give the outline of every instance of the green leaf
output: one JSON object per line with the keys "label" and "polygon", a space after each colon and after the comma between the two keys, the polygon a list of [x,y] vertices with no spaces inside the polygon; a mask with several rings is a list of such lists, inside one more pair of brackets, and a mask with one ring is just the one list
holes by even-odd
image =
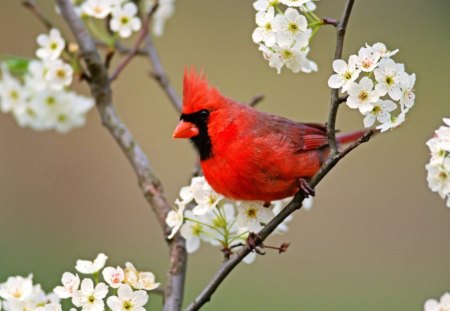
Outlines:
{"label": "green leaf", "polygon": [[5,64],[6,64],[10,72],[17,75],[22,75],[26,73],[28,69],[28,64],[30,63],[31,59],[21,57],[11,56],[2,56],[1,58],[0,56],[0,61]]}

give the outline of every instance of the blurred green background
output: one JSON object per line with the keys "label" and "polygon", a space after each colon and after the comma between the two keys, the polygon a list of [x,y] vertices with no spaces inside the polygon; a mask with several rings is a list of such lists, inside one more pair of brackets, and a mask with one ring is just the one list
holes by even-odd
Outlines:
{"label": "blurred green background", "polygon": [[[387,0],[357,0],[349,23],[344,52],[345,59],[366,43],[385,42],[390,49],[400,48],[394,60],[405,63],[407,72],[416,72],[416,104],[404,125],[394,131],[382,135],[348,155],[319,186],[313,210],[297,212],[286,236],[270,238],[269,243],[292,242],[289,251],[282,256],[270,251],[251,265],[241,264],[221,286],[204,310],[422,310],[424,301],[450,290],[450,211],[441,199],[427,188],[425,166],[429,156],[425,143],[441,123],[441,117],[450,117],[449,82],[450,18],[450,0]],[[109,264],[115,266],[131,260],[139,269],[153,271],[159,281],[164,282],[168,262],[168,252],[155,218],[140,192],[134,175],[125,158],[109,134],[101,125],[97,111],[89,112],[87,125],[68,134],[40,133],[18,127],[10,115],[0,115],[0,283],[10,275],[34,273],[34,279],[48,291],[58,284],[63,271],[73,270],[76,258],[93,259],[98,252],[104,252],[110,257]],[[203,68],[211,82],[229,96],[246,102],[260,92],[267,97],[257,108],[304,122],[326,122],[330,91],[326,82],[330,74],[335,41],[334,29],[325,26],[315,37],[310,55],[319,65],[319,73],[294,75],[285,70],[279,75],[267,65],[250,36],[255,26],[252,1],[177,0],[175,15],[168,21],[164,36],[155,42],[174,86],[180,95],[183,69],[191,65]],[[150,66],[146,59],[135,59],[114,84],[114,98],[118,111],[148,155],[156,172],[163,182],[170,202],[174,201],[181,186],[186,184],[192,171],[196,155],[187,141],[174,141],[170,137],[179,117],[149,74]],[[45,29],[18,1],[2,0],[0,4],[0,53],[32,56],[36,47],[34,38]],[[189,303],[201,290],[222,262],[221,253],[212,247],[204,246],[189,258],[185,303]],[[338,115],[338,127],[343,131],[362,128],[362,116],[343,106]],[[339,18],[345,1],[318,1],[318,15]],[[39,1],[43,9],[68,35],[67,28],[54,12],[52,1]],[[152,309],[160,309],[161,298],[152,295]],[[78,88],[87,93],[84,85]]]}

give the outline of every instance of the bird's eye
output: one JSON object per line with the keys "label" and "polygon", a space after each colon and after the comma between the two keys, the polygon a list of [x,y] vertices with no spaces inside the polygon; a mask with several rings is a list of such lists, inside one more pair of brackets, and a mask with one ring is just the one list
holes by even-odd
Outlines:
{"label": "bird's eye", "polygon": [[210,114],[208,110],[201,110],[200,112],[200,116],[202,119],[206,119],[209,115]]}

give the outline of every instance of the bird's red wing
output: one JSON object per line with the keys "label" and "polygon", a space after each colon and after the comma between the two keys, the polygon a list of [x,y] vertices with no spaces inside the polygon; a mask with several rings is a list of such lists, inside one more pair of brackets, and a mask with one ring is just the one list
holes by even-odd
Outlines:
{"label": "bird's red wing", "polygon": [[298,123],[285,118],[271,115],[267,118],[264,118],[265,122],[261,125],[268,134],[272,134],[279,135],[282,141],[289,141],[292,149],[296,153],[320,148],[328,144],[327,137],[326,128],[324,125],[313,123]]}

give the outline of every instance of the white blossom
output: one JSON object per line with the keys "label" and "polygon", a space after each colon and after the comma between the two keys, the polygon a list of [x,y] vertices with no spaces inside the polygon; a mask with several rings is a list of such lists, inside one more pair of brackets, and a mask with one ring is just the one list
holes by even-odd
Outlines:
{"label": "white blossom", "polygon": [[381,123],[385,123],[390,121],[391,119],[391,115],[390,113],[395,110],[397,106],[393,101],[389,100],[378,100],[373,106],[372,110],[366,113],[363,121],[366,128],[370,127],[374,124],[376,120]]}
{"label": "white blossom", "polygon": [[360,80],[360,83],[352,82],[347,91],[349,96],[346,102],[348,107],[355,109],[357,108],[363,114],[370,112],[373,108],[375,103],[378,101],[379,97],[377,93],[373,89],[373,84],[372,80],[367,77],[365,77]]}
{"label": "white blossom", "polygon": [[333,69],[336,74],[334,74],[329,78],[328,83],[329,87],[336,89],[338,88],[342,88],[342,92],[346,92],[351,83],[355,81],[358,77],[361,71],[360,69],[357,69],[356,64],[357,59],[356,55],[350,56],[348,64],[343,60],[340,59],[333,61]]}
{"label": "white blossom", "polygon": [[362,47],[358,52],[356,64],[357,64],[358,68],[365,72],[369,72],[373,71],[378,64],[378,62],[381,56],[378,52],[374,52],[371,47]]}
{"label": "white blossom", "polygon": [[171,239],[178,231],[182,225],[184,220],[184,213],[185,205],[186,203],[177,199],[175,203],[179,206],[177,210],[173,210],[168,213],[166,219],[166,223],[168,227],[172,228],[171,232],[168,237],[168,239]]}
{"label": "white blossom", "polygon": [[55,60],[59,58],[61,54],[65,47],[65,42],[61,35],[60,31],[56,28],[52,28],[48,34],[40,34],[37,38],[37,42],[39,46],[36,52],[36,56],[41,59],[46,60]]}
{"label": "white blossom", "polygon": [[6,66],[2,66],[2,79],[0,82],[0,107],[2,112],[6,113],[12,111],[16,109],[24,106],[27,100],[28,96],[28,90],[15,78],[10,74]]}
{"label": "white blossom", "polygon": [[58,286],[54,288],[54,292],[58,297],[63,299],[73,297],[73,294],[78,290],[80,283],[80,279],[78,275],[77,274],[73,274],[69,272],[65,272],[62,277],[61,282],[62,282],[62,286]]}
{"label": "white blossom", "polygon": [[274,45],[276,41],[276,38],[272,23],[273,23],[275,15],[275,10],[271,6],[267,12],[261,11],[256,14],[256,23],[258,26],[252,34],[252,38],[255,43],[263,42],[268,48]]}
{"label": "white blossom", "polygon": [[208,212],[213,210],[217,205],[224,197],[224,196],[216,192],[206,183],[205,186],[198,190],[194,194],[194,199],[197,204],[193,209],[193,213],[196,215],[203,215]]}
{"label": "white blossom", "polygon": [[102,274],[103,278],[108,285],[113,288],[118,288],[122,282],[123,282],[125,277],[124,270],[119,266],[116,267],[118,268],[110,267],[106,267],[102,270]]}
{"label": "white blossom", "polygon": [[159,287],[160,283],[156,283],[154,274],[151,272],[144,272],[138,271],[132,263],[126,261],[125,265],[124,274],[125,276],[124,283],[131,285],[134,289],[152,290]]}
{"label": "white blossom", "polygon": [[158,8],[156,12],[155,13],[153,21],[153,33],[157,36],[162,36],[163,32],[164,32],[165,24],[168,18],[170,18],[173,14],[175,9],[174,4],[175,4],[175,0],[161,0]]}
{"label": "white blossom", "polygon": [[376,129],[378,129],[382,132],[396,128],[404,122],[406,118],[406,114],[405,111],[403,111],[397,116],[396,116],[391,115],[391,117],[389,121],[381,124],[376,127]]}
{"label": "white blossom", "polygon": [[379,42],[370,46],[367,44],[366,43],[366,47],[371,49],[372,53],[375,53],[380,55],[380,57],[385,58],[389,58],[395,55],[399,50],[397,49],[393,51],[389,51],[386,46],[385,44]]}
{"label": "white blossom", "polygon": [[98,19],[102,19],[106,17],[111,13],[112,9],[111,0],[88,0],[83,3],[82,7],[82,12],[88,16],[90,16]]}
{"label": "white blossom", "polygon": [[280,1],[276,0],[258,0],[253,3],[253,7],[258,11],[265,11],[272,7],[276,6]]}
{"label": "white blossom", "polygon": [[120,37],[126,38],[130,37],[133,31],[135,32],[141,29],[141,23],[140,18],[136,16],[137,12],[137,7],[133,2],[128,2],[122,7],[117,5],[112,11],[112,17],[110,21],[110,26],[111,30],[118,33]]}
{"label": "white blossom", "polygon": [[273,29],[275,33],[278,44],[282,46],[291,46],[295,44],[297,49],[301,49],[307,46],[311,35],[311,29],[308,29],[308,23],[306,19],[303,15],[299,14],[298,10],[292,8],[288,8],[283,14],[277,14],[273,21]]}
{"label": "white blossom", "polygon": [[427,177],[428,185],[431,190],[438,193],[443,200],[450,194],[450,158],[445,157],[442,164],[429,163],[425,166],[428,172]]}
{"label": "white blossom", "polygon": [[9,277],[5,283],[0,284],[0,298],[7,300],[11,300],[24,301],[31,297],[33,290],[32,275],[25,278],[21,276]]}
{"label": "white blossom", "polygon": [[429,299],[425,302],[424,307],[424,311],[450,311],[450,293],[444,293],[440,298],[440,300],[438,301],[434,299]]}
{"label": "white blossom", "polygon": [[46,64],[46,68],[45,79],[50,87],[55,90],[60,90],[70,85],[72,81],[73,77],[73,68],[68,64],[59,59],[55,60]]}
{"label": "white blossom", "polygon": [[267,223],[275,216],[272,210],[263,206],[263,202],[255,201],[243,201],[238,204],[238,213],[236,221],[237,225],[242,228],[246,228],[250,232],[258,232]]}
{"label": "white blossom", "polygon": [[99,253],[96,258],[92,261],[88,260],[77,260],[75,268],[78,272],[85,274],[91,274],[96,273],[102,269],[105,265],[106,261],[109,257],[102,253]]}
{"label": "white blossom", "polygon": [[94,286],[93,280],[86,278],[82,280],[80,289],[75,292],[72,298],[72,303],[77,307],[82,307],[82,310],[89,311],[104,311],[104,302],[103,300],[106,296],[108,292],[108,288],[106,284],[101,282]]}
{"label": "white blossom", "polygon": [[409,75],[405,74],[402,81],[401,86],[401,97],[399,103],[400,101],[401,109],[404,110],[409,110],[414,104],[415,99],[414,88],[415,83],[416,79],[416,75],[414,74]]}
{"label": "white blossom", "polygon": [[[198,222],[192,221],[188,221],[184,223],[180,230],[181,235],[186,241],[186,251],[189,253],[193,253],[199,249],[201,240],[200,239],[201,235],[204,234],[204,225]],[[186,217],[193,219],[196,217],[191,211],[186,211]]]}
{"label": "white blossom", "polygon": [[107,304],[112,311],[145,311],[144,307],[148,300],[148,294],[144,290],[140,290],[133,292],[132,288],[127,284],[121,284],[118,290],[118,296],[111,296],[107,298]]}
{"label": "white blossom", "polygon": [[404,65],[396,63],[391,59],[385,58],[380,61],[377,68],[373,70],[377,83],[375,87],[377,93],[381,96],[388,94],[392,99],[397,101],[401,98],[402,94],[400,87],[401,81],[405,79]]}

